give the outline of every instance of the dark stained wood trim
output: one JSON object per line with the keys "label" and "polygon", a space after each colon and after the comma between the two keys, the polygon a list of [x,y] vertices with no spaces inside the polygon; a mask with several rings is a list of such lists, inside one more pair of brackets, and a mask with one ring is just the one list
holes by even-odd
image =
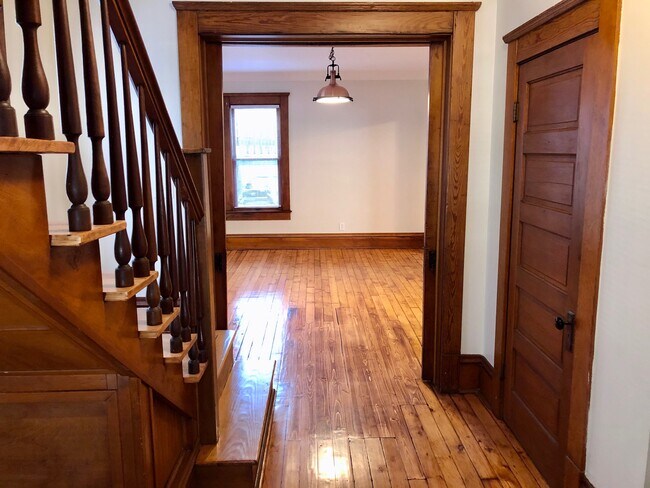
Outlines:
{"label": "dark stained wood trim", "polygon": [[484,356],[475,354],[461,354],[460,359],[459,386],[459,392],[479,392],[484,400],[487,400],[488,396],[491,395],[494,383],[494,368]]}
{"label": "dark stained wood trim", "polygon": [[561,16],[578,6],[589,0],[563,0],[555,5],[503,36],[503,41],[508,44],[514,41],[536,29]]}
{"label": "dark stained wood trim", "polygon": [[196,11],[218,11],[222,12],[233,11],[249,11],[253,12],[266,11],[318,12],[323,11],[348,12],[354,11],[359,12],[400,12],[404,11],[415,12],[464,11],[477,11],[480,7],[482,2],[414,2],[410,3],[392,2],[270,2],[212,2],[190,1],[175,1],[171,3],[177,11],[191,10]]}
{"label": "dark stained wood trim", "polygon": [[257,35],[315,35],[319,34],[336,35],[352,35],[356,34],[379,35],[389,35],[394,34],[403,35],[451,34],[453,30],[454,13],[449,11],[435,12],[411,12],[407,11],[391,12],[374,11],[360,12],[316,11],[311,12],[279,11],[269,11],[261,10],[254,13],[246,11],[210,12],[200,12],[198,18],[198,27],[200,34],[208,36]]}
{"label": "dark stained wood trim", "polygon": [[436,346],[434,383],[441,392],[454,392],[458,390],[459,361],[461,348],[463,285],[466,218],[466,206],[469,154],[469,146],[475,17],[473,12],[454,12],[454,33],[450,42],[449,78],[447,106],[445,110],[445,147],[441,180],[436,287],[438,293],[437,304]]}
{"label": "dark stained wood trim", "polygon": [[284,249],[337,249],[356,248],[379,249],[423,249],[423,233],[386,233],[344,234],[314,234],[250,234],[227,235],[227,250]]}
{"label": "dark stained wood trim", "polygon": [[234,221],[263,220],[291,220],[291,210],[275,209],[263,209],[249,209],[227,210],[227,220]]}
{"label": "dark stained wood trim", "polygon": [[[515,126],[512,122],[512,104],[517,98],[517,89],[520,62],[532,56],[565,44],[575,38],[595,31],[587,40],[583,73],[583,119],[587,122],[580,127],[580,151],[589,165],[586,178],[583,237],[581,255],[577,312],[578,322],[575,339],[570,404],[570,413],[564,486],[577,486],[582,481],[586,459],[586,441],[598,293],[606,195],[615,99],[621,0],[584,0],[580,2],[563,2],[538,17],[547,23],[531,21],[504,38],[509,41],[506,118],[499,265],[495,350],[495,388],[489,402],[496,415],[501,416],[506,329],[508,275],[511,234],[511,220],[513,187]],[[572,22],[581,27],[566,30],[571,35],[558,35],[558,25],[569,26]],[[520,50],[522,38],[528,53],[523,56]],[[540,45],[535,48],[534,39],[539,39]],[[597,32],[593,27],[597,17]],[[552,38],[558,43],[553,47]]]}
{"label": "dark stained wood trim", "polygon": [[505,352],[507,321],[507,305],[509,285],[509,273],[511,249],[511,235],[514,186],[514,158],[516,143],[516,124],[513,119],[512,114],[513,106],[518,97],[519,66],[516,62],[517,52],[517,42],[508,45],[507,77],[504,134],[504,157],[502,173],[502,181],[499,258],[498,265],[495,344],[494,362],[495,378],[499,379],[492,396],[486,399],[496,416],[501,417],[503,412],[502,395],[503,382],[501,380],[505,364]]}
{"label": "dark stained wood trim", "polygon": [[588,479],[584,473],[582,473],[580,477],[580,481],[579,488],[595,488],[595,487]]}
{"label": "dark stained wood trim", "polygon": [[424,246],[425,248],[423,277],[424,283],[422,345],[422,380],[433,382],[436,371],[438,349],[436,345],[439,336],[436,332],[438,320],[437,307],[438,287],[437,280],[438,272],[437,255],[440,226],[440,196],[442,179],[441,174],[443,166],[445,119],[445,102],[447,94],[449,48],[443,42],[430,43],[429,52],[429,121],[425,218]]}
{"label": "dark stained wood trim", "polygon": [[526,34],[517,40],[518,48],[517,62],[522,62],[542,54],[559,46],[594,32],[598,29],[599,15],[599,5],[597,1],[591,0],[571,10],[564,15],[553,19],[549,23]]}
{"label": "dark stained wood trim", "polygon": [[[212,187],[220,201],[222,193],[223,162],[222,107],[216,107],[222,93],[220,71],[211,50],[220,49],[220,42],[250,42],[261,39],[267,43],[284,44],[304,40],[306,36],[313,42],[327,44],[354,37],[361,43],[365,40],[381,38],[383,44],[435,42],[441,44],[447,72],[443,106],[436,107],[434,118],[442,114],[442,178],[438,203],[437,266],[435,274],[435,320],[424,325],[432,328],[434,356],[431,381],[441,391],[457,391],[462,321],[462,287],[464,259],[469,141],[475,12],[479,4],[461,8],[451,3],[429,4],[425,8],[408,2],[394,7],[381,3],[351,5],[323,2],[304,4],[305,12],[296,11],[297,4],[268,2],[252,3],[193,3],[198,19],[198,25],[187,24],[178,35],[186,39],[193,37],[203,43],[204,61],[201,66],[184,63],[184,70],[212,71],[204,74],[202,113],[198,113],[194,106],[182,107],[183,127],[200,132],[204,145],[213,149],[211,157]],[[181,91],[196,89],[191,81],[194,76],[181,74]],[[179,58],[187,57],[179,42]],[[217,27],[227,16],[229,20],[221,29]],[[215,252],[219,235],[215,227]],[[354,9],[358,11],[345,11],[345,5]],[[331,22],[336,17],[340,22]],[[220,219],[215,214],[215,223]]]}

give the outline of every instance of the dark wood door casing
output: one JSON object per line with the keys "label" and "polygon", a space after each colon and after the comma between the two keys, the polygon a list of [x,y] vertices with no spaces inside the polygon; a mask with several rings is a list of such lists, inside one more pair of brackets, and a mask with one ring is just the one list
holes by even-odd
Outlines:
{"label": "dark wood door casing", "polygon": [[[457,391],[459,380],[468,163],[475,10],[481,6],[478,2],[441,3],[251,2],[174,2],[178,17],[179,55],[184,146],[189,147],[210,147],[211,177],[214,208],[221,210],[223,199],[223,113],[221,101],[222,91],[220,61],[221,43],[329,44],[396,44],[430,44],[432,65],[442,70],[442,76],[431,76],[430,93],[438,95],[431,100],[430,118],[427,214],[427,255],[436,259],[425,267],[426,280],[423,353],[423,379],[431,381],[440,391]],[[221,220],[215,213],[214,230],[215,252],[221,252],[220,242]],[[226,296],[224,281],[216,285],[218,294]]]}

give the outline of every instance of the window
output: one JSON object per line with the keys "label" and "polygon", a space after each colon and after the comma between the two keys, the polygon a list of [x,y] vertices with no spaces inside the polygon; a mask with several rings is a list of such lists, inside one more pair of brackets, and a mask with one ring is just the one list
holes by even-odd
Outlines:
{"label": "window", "polygon": [[290,204],[289,177],[288,132],[288,93],[253,93],[249,94],[224,94],[224,124],[226,164],[226,207],[228,220],[289,220],[291,215]]}

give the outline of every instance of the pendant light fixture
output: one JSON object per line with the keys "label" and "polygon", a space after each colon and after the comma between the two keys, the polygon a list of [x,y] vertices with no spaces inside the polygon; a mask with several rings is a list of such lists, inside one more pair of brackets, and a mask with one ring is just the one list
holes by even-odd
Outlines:
{"label": "pendant light fixture", "polygon": [[353,100],[347,89],[337,84],[336,79],[340,80],[339,65],[335,63],[336,59],[334,53],[334,49],[332,46],[329,57],[331,64],[327,66],[327,72],[325,80],[329,80],[329,83],[319,90],[317,96],[313,98],[313,101],[326,104],[338,104],[352,102]]}

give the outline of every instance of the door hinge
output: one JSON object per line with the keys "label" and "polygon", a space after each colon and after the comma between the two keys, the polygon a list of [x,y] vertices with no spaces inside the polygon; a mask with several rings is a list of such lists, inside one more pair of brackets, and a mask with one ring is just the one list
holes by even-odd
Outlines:
{"label": "door hinge", "polygon": [[515,101],[513,105],[513,122],[516,123],[518,122],[519,118],[519,107],[520,105],[518,101]]}

